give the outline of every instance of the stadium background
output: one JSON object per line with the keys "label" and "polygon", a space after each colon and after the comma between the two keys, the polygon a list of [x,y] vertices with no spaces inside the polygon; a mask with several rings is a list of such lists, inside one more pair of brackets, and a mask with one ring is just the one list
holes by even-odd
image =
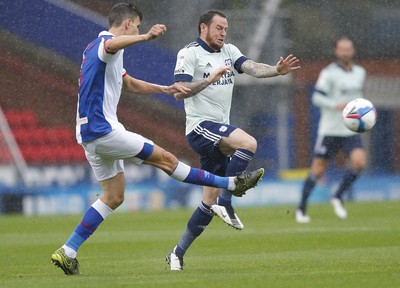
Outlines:
{"label": "stadium background", "polygon": [[[267,171],[262,184],[234,205],[245,206],[296,203],[299,198],[302,180],[307,172],[318,118],[318,111],[310,102],[312,88],[320,69],[332,60],[332,49],[335,38],[345,35],[353,38],[358,48],[357,61],[366,67],[368,74],[365,96],[377,105],[379,116],[378,123],[371,133],[363,135],[369,154],[369,167],[349,195],[356,201],[378,201],[400,199],[400,144],[396,139],[399,134],[400,80],[399,60],[400,56],[400,5],[394,1],[296,1],[265,0],[243,1],[196,1],[174,0],[146,1],[135,1],[145,15],[141,32],[145,32],[154,23],[165,23],[169,30],[165,36],[152,42],[140,44],[125,51],[125,65],[129,73],[139,78],[162,84],[171,84],[176,52],[197,37],[197,20],[201,12],[211,8],[223,10],[228,15],[229,25],[228,41],[237,45],[244,54],[257,61],[274,64],[281,55],[292,53],[301,59],[302,70],[291,75],[272,79],[256,80],[243,76],[238,77],[232,112],[232,123],[243,128],[257,138],[260,146],[251,167],[264,166]],[[0,5],[0,62],[2,67],[0,81],[0,199],[1,213],[15,212],[31,214],[82,213],[101,192],[84,157],[83,151],[75,142],[74,133],[77,85],[82,49],[107,26],[106,16],[112,5],[121,1],[1,0]],[[185,142],[183,105],[166,95],[136,96],[123,97],[119,109],[119,117],[127,128],[150,138],[191,165],[197,166],[198,159]],[[196,205],[201,196],[201,188],[178,183],[157,170],[143,166],[126,166],[127,188],[126,200],[121,211],[170,208]],[[340,176],[340,169],[345,164],[340,154],[314,193],[310,201],[325,202]]]}

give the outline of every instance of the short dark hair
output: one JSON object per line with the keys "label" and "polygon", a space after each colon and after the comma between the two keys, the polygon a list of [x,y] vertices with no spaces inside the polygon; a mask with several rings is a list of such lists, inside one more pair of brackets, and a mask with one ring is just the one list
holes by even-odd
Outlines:
{"label": "short dark hair", "polygon": [[137,17],[142,21],[143,15],[143,14],[137,7],[132,4],[124,3],[118,3],[111,8],[109,15],[109,28],[113,27],[117,27],[121,25],[126,19],[131,18],[132,18],[132,20]]}
{"label": "short dark hair", "polygon": [[200,36],[201,30],[200,25],[203,23],[209,26],[213,17],[216,15],[226,19],[227,18],[225,14],[222,12],[218,10],[210,10],[200,16],[198,24],[198,32]]}

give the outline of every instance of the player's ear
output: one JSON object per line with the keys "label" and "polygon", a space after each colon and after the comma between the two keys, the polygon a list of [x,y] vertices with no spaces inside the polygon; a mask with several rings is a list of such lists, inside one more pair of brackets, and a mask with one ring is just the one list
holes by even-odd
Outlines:
{"label": "player's ear", "polygon": [[205,23],[201,23],[200,25],[200,29],[201,33],[204,33],[207,29],[207,25]]}
{"label": "player's ear", "polygon": [[131,19],[129,18],[127,18],[123,23],[125,30],[129,29],[132,24],[133,26],[133,23]]}

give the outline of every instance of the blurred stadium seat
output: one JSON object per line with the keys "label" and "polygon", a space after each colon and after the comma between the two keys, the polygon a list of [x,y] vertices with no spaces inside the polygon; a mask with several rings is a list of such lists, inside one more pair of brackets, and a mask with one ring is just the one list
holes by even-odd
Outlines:
{"label": "blurred stadium seat", "polygon": [[5,114],[6,118],[11,129],[22,129],[20,128],[29,129],[36,128],[37,126],[37,121],[35,113],[32,111],[17,111],[11,110],[13,111],[7,111]]}
{"label": "blurred stadium seat", "polygon": [[[86,161],[85,156],[82,148],[76,143],[73,131],[69,128],[64,126],[56,127],[50,127],[40,126],[36,118],[36,114],[32,111],[25,110],[21,111],[14,110],[5,112],[6,118],[16,141],[27,164],[62,164],[81,163]],[[11,162],[11,156],[7,148],[0,151],[2,162]]]}

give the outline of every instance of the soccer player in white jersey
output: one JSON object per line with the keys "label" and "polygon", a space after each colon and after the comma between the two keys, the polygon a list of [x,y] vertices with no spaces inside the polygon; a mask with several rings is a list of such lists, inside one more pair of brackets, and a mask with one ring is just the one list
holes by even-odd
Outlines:
{"label": "soccer player in white jersey", "polygon": [[[156,24],[145,34],[139,34],[139,28],[142,18],[142,14],[134,5],[123,3],[114,5],[109,14],[109,30],[101,32],[98,37],[87,46],[84,52],[79,82],[79,87],[76,134],[78,143],[83,146],[86,156],[103,191],[103,195],[91,205],[65,244],[54,252],[51,257],[53,263],[64,271],[68,275],[80,274],[79,264],[76,259],[76,255],[79,248],[97,228],[115,209],[121,205],[124,199],[125,182],[123,161],[138,164],[144,163],[161,169],[176,180],[199,185],[204,185],[228,189],[237,196],[241,196],[249,189],[255,186],[263,174],[262,168],[243,176],[233,177],[220,177],[202,170],[189,167],[181,162],[173,155],[142,136],[125,130],[124,126],[118,121],[116,112],[122,88],[126,92],[142,94],[164,93],[169,94],[179,93],[186,94],[191,90],[177,83],[171,86],[161,86],[136,79],[128,75],[123,67],[123,57],[124,49],[137,43],[154,39],[166,33],[166,27],[161,24]],[[220,75],[214,75],[214,81],[220,80]]]}
{"label": "soccer player in white jersey", "polygon": [[[220,11],[209,11],[200,17],[198,25],[199,38],[179,51],[175,71],[175,82],[179,83],[192,90],[186,94],[179,92],[175,94],[175,99],[184,99],[186,118],[186,138],[192,149],[200,155],[201,168],[218,175],[239,175],[245,171],[257,148],[257,143],[256,139],[241,129],[230,125],[230,114],[232,95],[236,74],[245,73],[258,78],[272,77],[286,74],[299,68],[297,58],[290,54],[285,60],[281,57],[276,66],[255,62],[244,56],[236,46],[225,43],[228,29],[228,22],[226,16]],[[229,225],[237,229],[243,229],[243,225],[233,209],[231,202],[232,195],[229,191],[211,187],[204,187],[203,200],[195,211],[188,222],[186,230],[178,244],[168,253],[166,258],[171,270],[183,270],[183,257],[189,247],[211,221],[215,213]],[[222,76],[216,83],[213,78],[214,73]]]}
{"label": "soccer player in white jersey", "polygon": [[343,196],[350,189],[352,185],[366,165],[367,160],[365,151],[360,136],[346,128],[342,120],[342,111],[346,104],[354,99],[363,97],[363,89],[366,76],[366,72],[364,68],[358,65],[354,64],[353,60],[355,53],[355,49],[352,41],[346,37],[342,37],[336,41],[334,52],[336,57],[337,61],[324,68],[319,75],[312,98],[313,103],[320,108],[321,113],[319,122],[318,133],[314,149],[313,157],[309,175],[304,184],[300,203],[296,211],[295,218],[298,223],[307,223],[311,221],[310,217],[306,212],[308,199],[317,181],[325,172],[330,159],[340,150],[344,152],[350,163],[350,168],[346,171],[343,179],[330,201],[337,217],[341,219],[347,218],[347,212],[343,204]]}

